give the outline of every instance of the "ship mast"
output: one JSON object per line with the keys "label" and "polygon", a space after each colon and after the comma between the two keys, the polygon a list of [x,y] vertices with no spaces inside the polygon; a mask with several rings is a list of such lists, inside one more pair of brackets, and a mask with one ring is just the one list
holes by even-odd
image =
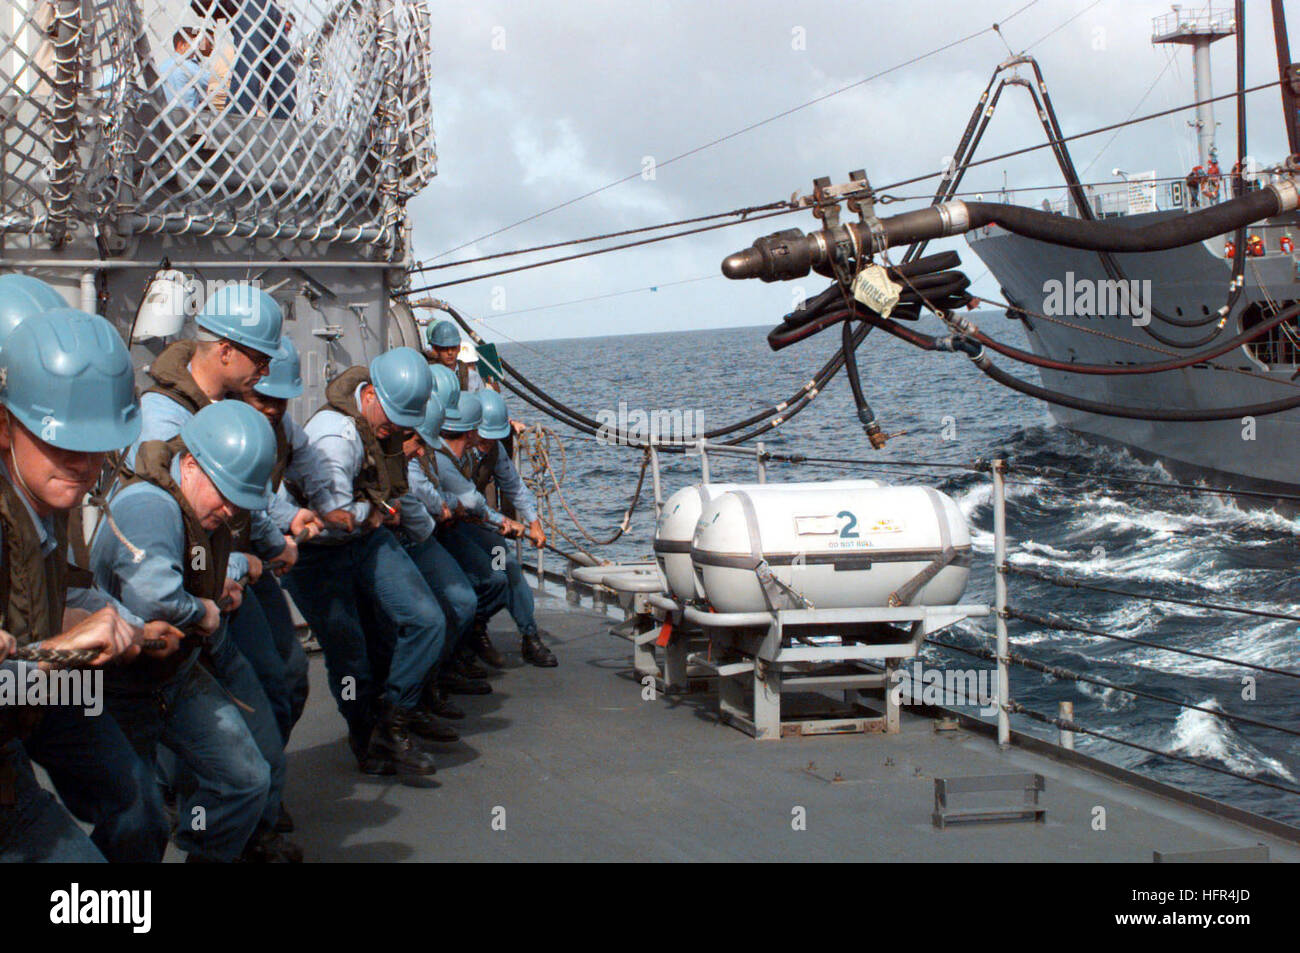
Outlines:
{"label": "ship mast", "polygon": [[1173,5],[1173,12],[1153,19],[1152,44],[1180,44],[1192,47],[1195,100],[1199,103],[1194,124],[1197,129],[1199,164],[1204,166],[1208,165],[1215,147],[1215,135],[1216,127],[1213,104],[1207,101],[1213,97],[1209,47],[1213,42],[1234,35],[1236,31],[1236,22],[1231,12],[1226,10],[1213,11],[1207,6],[1203,12],[1184,12],[1179,5]]}

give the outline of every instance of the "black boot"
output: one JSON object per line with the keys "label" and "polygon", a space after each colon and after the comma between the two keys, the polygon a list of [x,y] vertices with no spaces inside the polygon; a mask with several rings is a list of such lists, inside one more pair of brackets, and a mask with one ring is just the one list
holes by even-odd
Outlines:
{"label": "black boot", "polygon": [[411,736],[408,724],[409,712],[387,703],[381,703],[379,718],[372,732],[366,756],[368,760],[381,760],[391,765],[392,771],[399,775],[432,775],[437,771],[432,756],[420,749]]}
{"label": "black boot", "polygon": [[300,846],[275,831],[273,825],[263,823],[258,826],[237,861],[247,863],[302,863],[303,853]]}
{"label": "black boot", "polygon": [[276,821],[274,825],[274,830],[278,833],[292,833],[295,829],[295,825],[293,820],[283,803],[281,803]]}
{"label": "black boot", "polygon": [[488,665],[498,669],[505,668],[506,660],[503,654],[494,647],[488,634],[486,620],[480,620],[476,619],[471,637],[471,641],[475,654]]}
{"label": "black boot", "polygon": [[460,736],[454,729],[438,720],[434,713],[425,708],[417,708],[408,713],[408,728],[411,733],[420,738],[428,741],[448,743],[459,741]]}
{"label": "black boot", "polygon": [[354,728],[349,730],[349,746],[357,761],[359,770],[364,774],[379,776],[394,774],[395,769],[391,761],[379,755],[372,756],[370,752],[370,740],[373,735],[373,728],[366,730],[359,728]]}
{"label": "black boot", "polygon": [[439,718],[456,720],[465,719],[465,712],[450,701],[442,692],[435,681],[426,686],[422,698],[422,703],[425,708]]}
{"label": "black boot", "polygon": [[473,695],[483,695],[492,693],[492,687],[486,681],[468,678],[449,668],[439,676],[439,686],[442,692],[446,694]]}
{"label": "black boot", "polygon": [[521,651],[524,661],[538,667],[556,667],[558,662],[555,656],[542,641],[537,631],[523,633],[521,640]]}
{"label": "black boot", "polygon": [[490,673],[476,662],[472,654],[467,657],[457,657],[452,664],[452,670],[469,679],[484,680],[488,678]]}

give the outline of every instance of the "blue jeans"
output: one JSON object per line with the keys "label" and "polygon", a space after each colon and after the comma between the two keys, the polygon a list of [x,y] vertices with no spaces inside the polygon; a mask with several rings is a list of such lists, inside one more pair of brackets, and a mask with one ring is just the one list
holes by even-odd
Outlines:
{"label": "blue jeans", "polygon": [[176,755],[184,769],[182,774],[191,787],[181,795],[176,846],[206,861],[235,861],[263,817],[271,784],[271,771],[241,712],[212,674],[200,665],[191,663],[152,691],[140,691],[134,685],[108,686],[105,704],[139,755],[149,764],[155,764],[160,744]]}
{"label": "blue jeans", "polygon": [[461,522],[454,525],[443,538],[446,545],[465,569],[467,563],[476,558],[470,546],[486,556],[488,568],[504,565],[498,572],[504,572],[506,579],[505,605],[521,634],[535,634],[537,630],[534,614],[534,599],[532,591],[525,578],[513,543],[494,531],[478,525]]}
{"label": "blue jeans", "polygon": [[228,626],[223,626],[210,640],[209,660],[212,674],[223,689],[233,698],[251,710],[238,706],[249,731],[269,769],[270,784],[262,816],[263,821],[273,824],[278,815],[287,773],[287,761],[284,751],[284,743],[272,712],[272,708],[252,668],[228,633]]}
{"label": "blue jeans", "polygon": [[436,536],[431,535],[422,542],[405,546],[407,552],[444,610],[453,636],[448,638],[442,654],[443,661],[449,658],[470,632],[477,617],[487,619],[504,605],[506,581],[502,573],[487,574],[476,586],[456,559],[438,540]]}
{"label": "blue jeans", "polygon": [[92,841],[106,859],[113,862],[161,862],[169,837],[169,827],[152,765],[142,761],[107,711],[91,717],[80,707],[62,706],[47,708],[39,724],[22,744],[28,756],[47,771],[58,795],[74,816],[93,825]]}
{"label": "blue jeans", "polygon": [[[447,627],[443,610],[413,562],[392,533],[382,527],[338,545],[303,544],[298,562],[285,579],[286,586],[324,649],[329,685],[341,712],[354,733],[364,736],[370,728],[372,704],[377,697],[398,708],[416,708],[427,675],[442,655]],[[391,644],[391,661],[381,686],[372,676],[371,642]],[[360,607],[362,600],[374,610],[376,621],[367,633]]]}
{"label": "blue jeans", "polygon": [[259,581],[245,588],[244,603],[229,619],[230,637],[253,670],[269,702],[282,742],[286,744],[293,727],[301,716],[308,695],[307,657],[298,639],[282,590],[273,575],[264,572]]}
{"label": "blue jeans", "polygon": [[0,806],[0,862],[13,863],[47,862],[58,863],[104,862],[105,858],[56,798],[38,784],[26,753],[19,742],[11,741],[0,747],[0,760],[7,760],[14,773],[15,787],[15,804]]}
{"label": "blue jeans", "polygon": [[273,119],[292,119],[295,111],[296,101],[294,86],[296,79],[296,67],[291,60],[292,50],[283,12],[274,0],[242,0],[239,11],[231,25],[236,51],[236,59],[230,71],[230,96],[240,113],[251,114],[262,108]]}

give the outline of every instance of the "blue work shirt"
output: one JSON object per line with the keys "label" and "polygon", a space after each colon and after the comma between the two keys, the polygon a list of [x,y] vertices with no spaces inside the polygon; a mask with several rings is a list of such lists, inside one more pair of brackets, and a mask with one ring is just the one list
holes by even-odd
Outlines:
{"label": "blue work shirt", "polygon": [[[144,621],[104,591],[96,588],[69,587],[66,592],[65,607],[76,608],[92,612],[111,605],[129,625],[142,626]],[[36,513],[21,490],[17,494],[36,532],[42,556],[47,558],[57,546],[53,515],[41,516]],[[30,670],[37,664],[13,660],[4,660],[0,666],[15,673],[17,677],[25,681]],[[0,572],[6,572],[3,527],[0,527]],[[9,473],[6,465],[0,460],[0,478],[9,480]],[[61,620],[54,621],[56,628],[62,629]]]}
{"label": "blue work shirt", "polygon": [[[181,629],[203,619],[204,609],[201,599],[185,590],[184,579],[186,560],[184,523],[179,505],[166,491],[148,481],[141,481],[116,491],[108,505],[120,532],[146,555],[138,563],[108,526],[100,524],[91,543],[91,569],[100,588],[118,600],[139,617],[154,620],[164,620]],[[227,565],[227,577],[238,579],[247,573],[248,563],[242,553],[232,553]],[[171,476],[180,483],[180,462],[178,458],[172,461]]]}
{"label": "blue work shirt", "polygon": [[[163,394],[151,392],[141,396],[141,435],[128,451],[126,458],[128,466],[133,466],[136,453],[141,443],[149,441],[167,441],[178,435],[182,427],[193,415],[183,406]],[[283,532],[279,529],[267,510],[249,511],[250,521],[250,546],[256,554],[265,558],[274,558],[284,550],[286,543]]]}
{"label": "blue work shirt", "polygon": [[[498,443],[497,458],[493,472],[499,496],[511,502],[521,522],[529,524],[537,520],[538,516],[535,496],[525,483],[502,446]],[[483,459],[483,452],[473,451],[476,460]]]}
{"label": "blue work shirt", "polygon": [[[357,528],[351,533],[328,524],[326,530],[317,538],[324,542],[339,542],[370,531],[362,525],[370,515],[371,505],[367,500],[354,501],[354,484],[364,464],[365,448],[353,418],[327,407],[314,414],[304,429],[309,442],[315,452],[319,478],[315,491],[308,495],[311,508],[321,515],[340,509],[353,514]],[[354,392],[354,399],[360,407],[361,391],[367,385],[363,383]]]}
{"label": "blue work shirt", "polygon": [[478,492],[473,483],[461,474],[456,464],[442,452],[435,452],[434,457],[443,496],[448,506],[454,509],[458,503],[469,515],[480,519],[499,531],[504,525],[504,516],[490,507],[482,494]]}
{"label": "blue work shirt", "polygon": [[195,112],[201,108],[210,82],[213,76],[212,71],[205,66],[192,54],[171,56],[159,66],[158,71],[161,78],[160,88],[165,96],[169,107],[179,106]]}
{"label": "blue work shirt", "polygon": [[445,502],[440,490],[427,476],[418,459],[412,458],[407,465],[408,493],[400,499],[401,529],[408,542],[415,543],[421,542],[434,532]]}
{"label": "blue work shirt", "polygon": [[305,430],[286,415],[280,422],[291,448],[290,460],[284,476],[284,481],[274,495],[268,510],[271,520],[282,533],[288,534],[292,521],[301,507],[289,492],[285,484],[290,481],[300,488],[308,500],[326,491],[328,487],[328,479],[325,475],[325,466],[316,447],[312,445]]}

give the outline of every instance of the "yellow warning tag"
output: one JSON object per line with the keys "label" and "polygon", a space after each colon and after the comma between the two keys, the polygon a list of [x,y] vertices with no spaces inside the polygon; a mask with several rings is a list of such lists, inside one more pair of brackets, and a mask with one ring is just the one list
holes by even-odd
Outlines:
{"label": "yellow warning tag", "polygon": [[903,288],[889,279],[886,269],[873,263],[858,273],[853,285],[853,292],[855,299],[887,319],[899,300]]}

